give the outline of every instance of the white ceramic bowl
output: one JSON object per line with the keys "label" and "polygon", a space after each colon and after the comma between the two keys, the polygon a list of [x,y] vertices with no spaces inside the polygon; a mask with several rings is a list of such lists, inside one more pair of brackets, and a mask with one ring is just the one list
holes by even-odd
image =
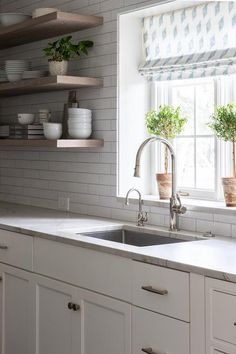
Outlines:
{"label": "white ceramic bowl", "polygon": [[31,18],[31,16],[29,15],[24,14],[20,13],[0,13],[0,25],[6,27],[4,26],[8,26],[16,24],[24,21]]}
{"label": "white ceramic bowl", "polygon": [[19,113],[18,115],[18,119],[19,123],[23,125],[32,124],[34,120],[34,114],[28,113]]}
{"label": "white ceramic bowl", "polygon": [[88,109],[78,108],[69,108],[68,111],[69,114],[80,114],[84,113],[87,114],[91,114],[92,112],[92,111]]}
{"label": "white ceramic bowl", "polygon": [[72,129],[76,129],[77,130],[82,129],[86,128],[84,129],[90,128],[90,130],[92,126],[91,123],[82,123],[76,124],[68,122],[68,127]]}
{"label": "white ceramic bowl", "polygon": [[38,17],[51,13],[59,11],[57,8],[38,8],[34,10],[32,14],[33,19],[34,18]]}
{"label": "white ceramic bowl", "polygon": [[60,138],[62,134],[62,124],[60,123],[43,123],[44,135],[48,140],[55,140],[60,139]]}
{"label": "white ceramic bowl", "polygon": [[69,113],[68,116],[72,118],[87,117],[92,117],[92,114],[73,114]]}
{"label": "white ceramic bowl", "polygon": [[82,139],[86,139],[90,137],[92,132],[92,129],[84,129],[79,130],[71,129],[69,128],[68,130],[70,137],[75,138]]}
{"label": "white ceramic bowl", "polygon": [[16,73],[10,74],[12,73],[7,73],[7,78],[9,82],[14,82],[21,81],[22,77],[22,73]]}
{"label": "white ceramic bowl", "polygon": [[92,122],[92,118],[88,117],[83,117],[85,118],[80,117],[82,118],[70,118],[69,117],[68,122],[75,123],[90,123]]}

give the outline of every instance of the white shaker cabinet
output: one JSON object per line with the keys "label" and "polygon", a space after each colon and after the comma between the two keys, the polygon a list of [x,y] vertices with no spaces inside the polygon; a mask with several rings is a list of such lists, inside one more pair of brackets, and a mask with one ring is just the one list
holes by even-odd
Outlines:
{"label": "white shaker cabinet", "polygon": [[0,297],[1,301],[0,308],[1,319],[0,322],[1,344],[1,353],[4,354],[20,354],[18,353],[31,354],[34,352],[34,327],[33,318],[34,306],[33,289],[32,274],[21,270],[6,266],[0,264],[0,271],[1,281],[0,286],[1,292]]}
{"label": "white shaker cabinet", "polygon": [[206,278],[206,354],[236,354],[236,284],[211,278]]}
{"label": "white shaker cabinet", "polygon": [[82,347],[81,354],[103,354],[107,353],[112,354],[131,354],[131,305],[121,301],[115,300],[92,292],[82,291],[80,293],[81,298],[82,334]]}
{"label": "white shaker cabinet", "polygon": [[116,300],[60,282],[44,277],[35,276],[36,294],[36,354],[92,354],[90,353],[102,354],[106,353],[113,354],[130,354],[131,348],[131,306],[120,301]]}
{"label": "white shaker cabinet", "polygon": [[78,308],[74,307],[78,300],[77,288],[45,277],[34,276],[34,287],[36,303],[35,323],[36,333],[35,340],[36,354],[78,354],[80,346],[81,320],[81,314]]}

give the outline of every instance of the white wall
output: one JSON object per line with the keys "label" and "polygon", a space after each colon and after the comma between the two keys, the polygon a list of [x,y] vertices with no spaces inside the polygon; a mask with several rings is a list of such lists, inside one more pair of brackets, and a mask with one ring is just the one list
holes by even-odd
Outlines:
{"label": "white wall", "polygon": [[[78,91],[81,107],[93,108],[94,114],[94,135],[105,139],[105,147],[98,150],[85,152],[39,148],[30,149],[13,147],[1,148],[0,155],[0,199],[7,201],[53,208],[57,208],[59,197],[69,197],[71,201],[71,211],[112,218],[135,221],[137,205],[126,207],[116,200],[116,113],[117,91],[116,87],[117,73],[117,14],[146,5],[155,4],[159,1],[121,0],[29,0],[0,0],[1,11],[18,12],[29,12],[38,7],[58,7],[63,10],[104,16],[104,26],[73,34],[74,39],[92,39],[95,43],[95,47],[90,53],[88,58],[83,58],[76,62],[71,63],[71,70],[72,74],[90,75],[104,78],[104,89],[84,89]],[[61,120],[63,104],[67,99],[67,92],[57,92],[0,99],[0,122],[15,122],[17,112],[36,112],[39,108],[48,107],[53,111],[53,120]],[[226,236],[236,235],[236,225],[235,217],[218,214],[190,211],[181,221],[182,229],[204,231],[211,230]],[[0,52],[0,60],[16,58],[32,58],[33,67],[43,68],[47,65],[46,61],[42,56],[42,48],[46,46],[47,40],[5,50]],[[165,226],[169,223],[168,208],[155,207],[147,207],[150,223]]]}

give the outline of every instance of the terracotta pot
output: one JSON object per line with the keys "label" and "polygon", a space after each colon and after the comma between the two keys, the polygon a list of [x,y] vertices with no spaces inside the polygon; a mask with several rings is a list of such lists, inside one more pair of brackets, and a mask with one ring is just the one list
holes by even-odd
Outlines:
{"label": "terracotta pot", "polygon": [[166,174],[162,173],[158,174],[156,174],[156,178],[158,186],[160,199],[170,199],[171,195],[172,181],[172,174],[170,173]]}
{"label": "terracotta pot", "polygon": [[64,75],[66,75],[68,71],[68,61],[49,61],[49,71],[51,76]]}
{"label": "terracotta pot", "polygon": [[228,207],[236,207],[236,178],[234,177],[224,177],[226,178],[222,178],[222,180],[224,195],[227,208]]}

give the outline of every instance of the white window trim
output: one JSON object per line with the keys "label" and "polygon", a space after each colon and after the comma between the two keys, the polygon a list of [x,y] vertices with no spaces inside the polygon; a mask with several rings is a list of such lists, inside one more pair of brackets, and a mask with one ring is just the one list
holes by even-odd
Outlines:
{"label": "white window trim", "polygon": [[[231,144],[215,139],[216,149],[216,158],[215,162],[216,170],[216,178],[215,182],[216,190],[212,191],[200,189],[182,188],[180,192],[189,193],[189,199],[194,199],[216,201],[223,201],[223,193],[221,183],[221,176],[230,176],[232,173],[232,166],[231,162],[232,150]],[[236,88],[234,82],[235,75],[230,77],[219,77],[214,79],[215,85],[215,95],[216,93],[215,102],[216,106],[223,105],[236,100]],[[151,195],[157,195],[157,185],[154,177],[157,170],[160,171],[164,161],[163,158],[163,148],[159,142],[158,147],[154,146],[157,144],[152,144],[151,151],[151,161],[155,161],[155,163],[151,165],[151,175],[152,177],[149,183],[151,187]],[[151,109],[156,109],[158,105],[170,104],[171,100],[170,93],[168,89],[168,83],[162,82],[157,85],[154,83],[152,84]],[[188,80],[183,80],[183,82],[191,83]],[[225,156],[230,156],[226,160]],[[209,79],[207,78],[200,81],[207,80]]]}

